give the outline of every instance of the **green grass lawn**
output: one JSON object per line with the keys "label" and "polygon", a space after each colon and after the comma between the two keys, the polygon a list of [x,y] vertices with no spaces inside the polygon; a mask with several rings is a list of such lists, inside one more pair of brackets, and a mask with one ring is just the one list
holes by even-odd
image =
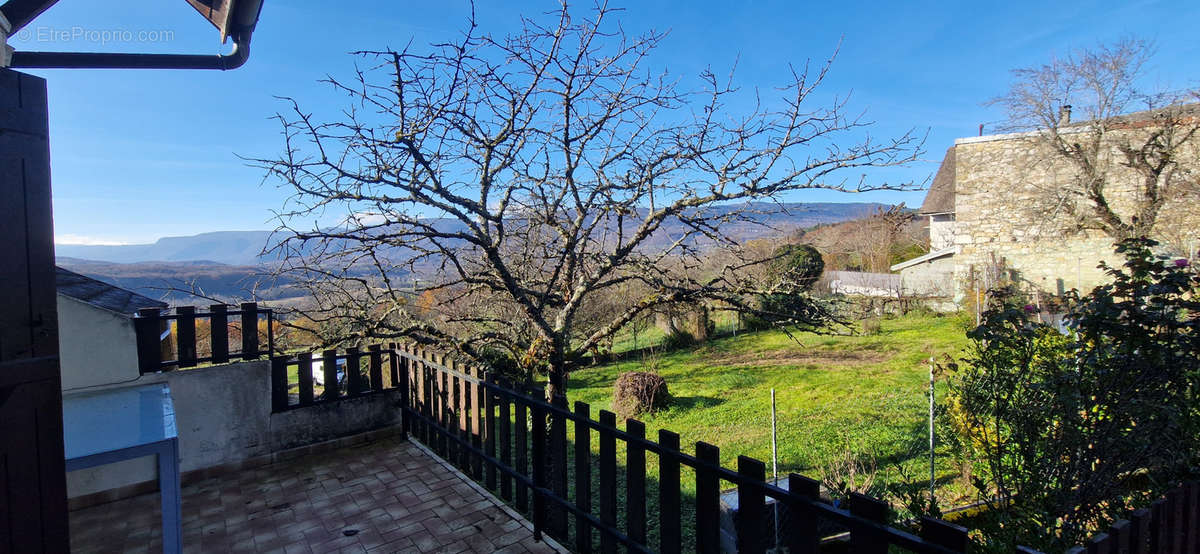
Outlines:
{"label": "green grass lawn", "polygon": [[[770,464],[770,389],[777,390],[779,473],[794,471],[820,479],[820,468],[847,452],[874,456],[883,481],[898,463],[917,476],[927,475],[927,398],[930,356],[958,355],[966,344],[963,326],[955,316],[911,315],[882,321],[882,332],[868,336],[827,336],[804,333],[793,339],[779,331],[764,331],[717,339],[696,348],[660,354],[657,360],[644,358],[578,370],[570,376],[568,398],[589,403],[593,410],[611,409],[613,382],[621,372],[647,369],[653,365],[667,381],[673,400],[669,409],[641,417],[653,437],[661,427],[679,433],[688,452],[696,440],[720,446],[724,465],[732,468],[738,455],[753,456]],[[939,481],[950,472],[948,465],[939,462]]]}

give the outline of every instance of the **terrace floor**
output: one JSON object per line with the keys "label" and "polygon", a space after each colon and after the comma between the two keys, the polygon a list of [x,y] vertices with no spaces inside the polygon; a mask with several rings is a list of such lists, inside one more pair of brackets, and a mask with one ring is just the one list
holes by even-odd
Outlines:
{"label": "terrace floor", "polygon": [[[303,457],[198,481],[182,488],[183,540],[185,552],[526,552],[557,552],[552,543],[534,542],[531,524],[474,485],[464,476],[411,443],[393,438]],[[70,512],[71,544],[73,552],[158,552],[162,549],[158,493],[154,493]]]}

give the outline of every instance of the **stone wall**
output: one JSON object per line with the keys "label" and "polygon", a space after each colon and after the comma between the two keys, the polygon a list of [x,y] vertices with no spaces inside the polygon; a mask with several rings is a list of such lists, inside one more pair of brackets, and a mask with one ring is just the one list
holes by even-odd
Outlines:
{"label": "stone wall", "polygon": [[[956,142],[956,217],[954,242],[961,250],[955,257],[955,277],[960,292],[989,286],[994,278],[993,266],[1002,264],[1017,281],[1050,293],[1075,288],[1086,290],[1106,280],[1098,265],[1102,261],[1119,265],[1110,237],[1099,231],[1081,229],[1073,213],[1087,209],[1087,205],[1064,193],[1077,174],[1070,163],[1053,154],[1030,133],[961,139]],[[1172,201],[1162,208],[1154,237],[1175,250],[1200,239],[1200,210],[1195,209],[1197,197]],[[1120,153],[1114,147],[1107,153],[1111,187],[1105,192],[1116,212],[1124,216],[1130,215],[1140,178],[1134,171],[1119,164]],[[1200,166],[1200,150],[1194,143],[1186,156]],[[1114,141],[1138,139],[1118,133],[1145,133],[1144,128],[1116,133]]]}

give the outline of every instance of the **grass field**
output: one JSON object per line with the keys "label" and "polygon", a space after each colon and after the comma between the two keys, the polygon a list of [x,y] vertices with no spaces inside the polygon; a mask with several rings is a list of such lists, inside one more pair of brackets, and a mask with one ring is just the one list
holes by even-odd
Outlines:
{"label": "grass field", "polygon": [[[701,440],[721,447],[723,464],[731,467],[739,453],[770,462],[770,389],[777,390],[779,472],[795,471],[819,479],[822,467],[848,452],[868,455],[876,460],[882,482],[898,463],[918,477],[928,471],[927,402],[930,356],[957,355],[966,344],[963,326],[955,316],[912,315],[883,321],[880,333],[867,336],[827,336],[804,333],[793,339],[778,331],[767,331],[717,339],[695,348],[574,371],[568,386],[570,400],[588,402],[594,409],[611,409],[612,386],[620,372],[653,369],[666,379],[674,400],[667,410],[641,417],[651,437],[662,427],[679,433],[684,446]],[[939,479],[951,470],[943,466],[939,471]]]}

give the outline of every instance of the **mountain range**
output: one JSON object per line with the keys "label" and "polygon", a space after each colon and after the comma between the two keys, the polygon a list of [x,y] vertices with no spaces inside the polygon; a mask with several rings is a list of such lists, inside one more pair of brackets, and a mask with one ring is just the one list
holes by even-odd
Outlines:
{"label": "mountain range", "polygon": [[[255,297],[266,300],[283,301],[299,298],[302,292],[283,279],[268,278],[270,260],[260,255],[272,236],[272,231],[221,231],[188,236],[166,237],[149,244],[111,245],[56,245],[57,264],[73,271],[173,304],[207,303],[185,292],[194,289],[224,301],[235,301]],[[752,206],[751,221],[730,221],[722,231],[737,240],[783,235],[799,229],[861,218],[889,205],[877,203],[799,203],[767,204]],[[647,247],[664,246],[687,231],[681,223],[666,224],[648,243]],[[460,223],[448,219],[435,223],[444,230],[453,232]],[[707,208],[718,213],[735,208],[718,206]]]}
{"label": "mountain range", "polygon": [[[271,238],[272,231],[221,231],[204,233],[190,236],[166,237],[149,244],[105,245],[56,245],[56,255],[60,257],[116,263],[171,262],[213,262],[220,264],[254,266],[264,261],[260,254]],[[793,203],[765,204],[754,206],[756,221],[780,232],[863,217],[888,205],[877,203]],[[753,238],[764,233],[764,227],[748,222],[732,222],[725,230],[730,236],[740,239]],[[666,224],[658,234],[667,239],[684,232],[682,225],[675,222]],[[458,222],[454,220],[446,220],[444,229],[451,232]],[[717,211],[730,208],[718,206],[709,209]]]}

